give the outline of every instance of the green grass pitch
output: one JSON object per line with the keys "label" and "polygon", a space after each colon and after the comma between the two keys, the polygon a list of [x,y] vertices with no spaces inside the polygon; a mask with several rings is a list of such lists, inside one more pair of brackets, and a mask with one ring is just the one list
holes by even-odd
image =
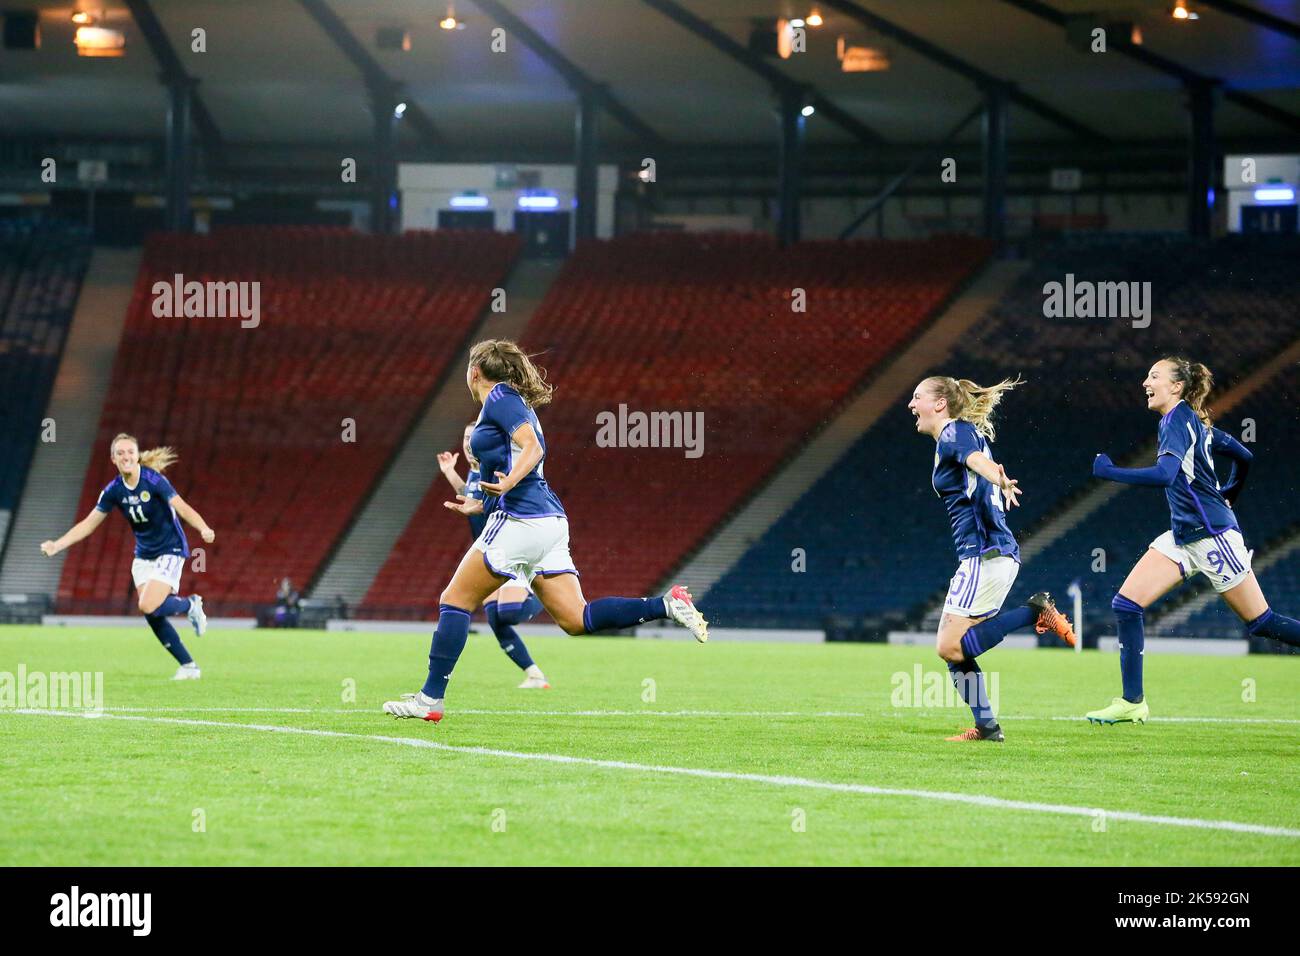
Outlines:
{"label": "green grass pitch", "polygon": [[[1074,718],[1118,693],[1115,654],[996,649],[980,661],[996,677],[1006,744],[952,744],[942,738],[970,724],[965,707],[916,707],[900,676],[943,671],[930,649],[871,645],[793,645],[585,638],[532,638],[528,645],[554,685],[550,691],[517,691],[519,673],[479,625],[453,679],[443,724],[395,720],[380,713],[381,702],[422,684],[428,635],[269,631],[216,632],[188,641],[205,674],[198,682],[170,682],[174,665],[143,624],[132,629],[0,627],[0,672],[103,671],[105,716],[95,719],[0,709],[0,865],[580,864],[1239,865],[1300,863],[1300,779],[1294,771],[1300,722],[1300,660],[1277,657],[1222,658],[1148,655],[1146,665],[1152,723],[1098,728]],[[993,797],[984,805],[935,794]],[[1261,833],[1224,828],[1223,821],[1260,827]]]}

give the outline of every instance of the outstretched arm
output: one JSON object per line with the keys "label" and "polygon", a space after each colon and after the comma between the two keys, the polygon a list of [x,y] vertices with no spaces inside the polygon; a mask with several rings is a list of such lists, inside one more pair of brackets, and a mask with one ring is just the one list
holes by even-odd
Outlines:
{"label": "outstretched arm", "polygon": [[1109,456],[1103,453],[1096,456],[1093,465],[1093,475],[1099,478],[1129,484],[1162,487],[1172,486],[1179,471],[1179,461],[1171,454],[1160,455],[1156,465],[1145,468],[1122,468],[1115,466]]}
{"label": "outstretched arm", "polygon": [[171,506],[182,519],[193,528],[199,531],[205,543],[212,543],[215,537],[215,533],[207,524],[195,509],[182,499],[178,494],[170,499]]}
{"label": "outstretched arm", "polygon": [[91,512],[57,540],[48,540],[41,543],[40,549],[47,557],[51,557],[91,535],[105,520],[107,513],[93,507]]}
{"label": "outstretched arm", "polygon": [[1014,507],[1018,505],[1018,495],[1022,493],[1018,486],[1018,481],[1007,477],[1004,467],[993,461],[982,452],[973,452],[966,457],[965,466],[978,474],[1000,489],[1002,496],[1008,507]]}

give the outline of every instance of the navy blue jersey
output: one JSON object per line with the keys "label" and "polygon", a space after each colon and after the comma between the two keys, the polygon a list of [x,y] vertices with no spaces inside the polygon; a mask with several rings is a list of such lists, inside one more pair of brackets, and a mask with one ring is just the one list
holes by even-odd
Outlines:
{"label": "navy blue jersey", "polygon": [[480,473],[494,482],[498,481],[497,473],[510,474],[514,456],[523,450],[510,438],[520,426],[526,423],[531,425],[541,445],[543,458],[516,486],[503,496],[495,496],[484,491],[484,518],[498,510],[510,516],[523,518],[566,515],[559,501],[543,477],[546,443],[537,416],[513,387],[505,383],[498,383],[486,396],[482,410],[471,435],[471,451],[478,462]]}
{"label": "navy blue jersey", "polygon": [[126,516],[136,540],[135,558],[151,559],[166,555],[188,556],[188,544],[179,519],[169,501],[178,494],[168,480],[162,474],[141,465],[136,487],[128,488],[120,474],[103,489],[95,506],[97,510],[107,513],[116,507]]}
{"label": "navy blue jersey", "polygon": [[1158,456],[1171,455],[1179,462],[1180,469],[1173,482],[1166,490],[1174,539],[1177,544],[1183,545],[1239,527],[1235,515],[1224,499],[1214,469],[1212,455],[1213,433],[1203,424],[1194,410],[1185,401],[1181,401],[1160,420]]}
{"label": "navy blue jersey", "polygon": [[[480,471],[473,469],[468,472],[465,482],[465,486],[461,494],[467,499],[480,499],[484,496],[479,486],[480,478]],[[476,541],[486,524],[486,517],[482,514],[474,514],[468,516],[471,532]]]}
{"label": "navy blue jersey", "polygon": [[980,452],[992,459],[990,444],[970,422],[956,420],[944,425],[937,442],[932,479],[934,489],[945,505],[949,516],[958,560],[995,553],[1019,559],[1018,543],[1007,525],[1000,489],[965,466],[969,454]]}

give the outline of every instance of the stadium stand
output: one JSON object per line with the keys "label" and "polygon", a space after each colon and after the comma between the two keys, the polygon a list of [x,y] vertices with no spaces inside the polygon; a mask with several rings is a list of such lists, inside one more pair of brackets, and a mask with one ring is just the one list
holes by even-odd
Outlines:
{"label": "stadium stand", "polygon": [[[769,236],[641,234],[579,246],[528,328],[523,340],[557,384],[555,403],[540,410],[549,449],[545,473],[569,511],[574,555],[587,595],[647,593],[852,395],[877,364],[914,336],[986,259],[990,248],[984,241],[949,237],[913,242],[805,242],[783,250]],[[366,603],[373,609],[400,596],[419,596],[428,615],[467,544],[463,520],[444,511],[442,479],[431,468],[434,483],[372,588]],[[700,458],[685,458],[685,449],[597,447],[597,415],[618,412],[621,403],[630,411],[702,413],[705,439]],[[797,288],[806,294],[806,312],[795,311]]]}
{"label": "stadium stand", "polygon": [[[218,615],[247,614],[268,600],[281,576],[309,582],[328,555],[467,336],[517,252],[519,239],[506,233],[442,231],[381,238],[328,227],[250,228],[219,230],[210,237],[156,235],[148,242],[99,428],[98,445],[105,450],[118,430],[138,435],[143,447],[174,445],[182,457],[168,477],[219,534],[205,556],[206,570],[190,580]],[[69,553],[60,584],[57,604],[63,612],[132,612],[129,568],[132,548],[126,523],[116,520]],[[244,329],[238,317],[173,320],[153,315],[153,285],[179,274],[187,281],[260,282],[260,324]],[[89,510],[114,472],[106,454],[94,457],[84,483],[77,516]],[[348,421],[355,423],[355,441],[345,441]],[[203,545],[197,534],[190,534],[191,548]]]}
{"label": "stadium stand", "polygon": [[41,436],[42,421],[91,252],[89,235],[83,228],[53,219],[0,219],[0,381],[4,384],[0,398],[0,550],[4,545],[10,515],[16,510],[36,443]]}
{"label": "stadium stand", "polygon": [[[1275,237],[1235,236],[1209,243],[1164,236],[1110,236],[1052,242],[1033,251],[1034,266],[990,315],[990,325],[957,351],[946,369],[934,369],[986,383],[1021,373],[1027,381],[1000,409],[995,453],[1027,493],[1010,520],[1022,543],[1032,540],[1032,531],[1090,485],[1092,456],[1104,449],[1118,459],[1154,443],[1155,423],[1142,407],[1141,383],[1151,362],[1172,349],[1208,361],[1221,386],[1229,386],[1300,335],[1293,313],[1300,280],[1293,267],[1300,243]],[[709,594],[709,611],[719,624],[817,626],[831,614],[853,618],[906,613],[918,619],[951,575],[954,564],[947,520],[928,483],[934,448],[917,434],[902,394],[896,412],[871,427],[835,468],[830,487],[814,488],[746,554]],[[1092,548],[1105,547],[1111,572],[1121,575],[1168,521],[1162,504],[1124,493],[1023,568],[1011,602],[1045,586],[1060,592],[1075,577],[1089,577],[1086,604],[1103,624],[1113,587],[1107,576],[1089,576]],[[1136,328],[1125,318],[1044,318],[1044,284],[1064,281],[1068,272],[1078,281],[1152,282],[1152,321],[1148,328]],[[808,570],[797,578],[790,569],[793,548],[804,548]],[[1092,383],[1063,392],[1061,381]]]}

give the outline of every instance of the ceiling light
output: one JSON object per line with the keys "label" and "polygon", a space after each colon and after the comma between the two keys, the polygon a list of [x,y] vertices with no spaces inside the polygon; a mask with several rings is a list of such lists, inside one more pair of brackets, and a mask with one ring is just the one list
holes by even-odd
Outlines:
{"label": "ceiling light", "polygon": [[813,27],[818,27],[822,25],[824,21],[822,16],[816,8],[806,17],[806,24]]}
{"label": "ceiling light", "polygon": [[78,55],[90,57],[120,57],[124,55],[125,37],[121,31],[92,26],[82,26],[77,28],[74,39]]}

